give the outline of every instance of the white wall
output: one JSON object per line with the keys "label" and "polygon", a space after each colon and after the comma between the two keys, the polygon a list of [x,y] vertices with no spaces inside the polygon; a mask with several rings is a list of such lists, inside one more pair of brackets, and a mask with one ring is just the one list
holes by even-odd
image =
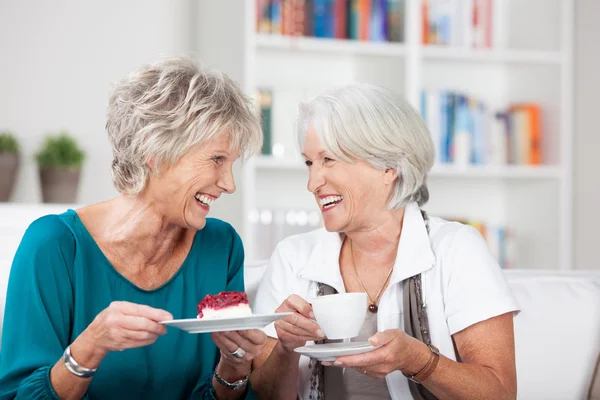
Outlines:
{"label": "white wall", "polygon": [[[22,165],[13,201],[32,203],[41,199],[36,166],[33,157],[45,134],[65,128],[80,140],[87,154],[77,203],[86,204],[110,198],[116,195],[110,179],[111,152],[104,128],[106,107],[111,84],[141,64],[153,62],[163,55],[201,55],[202,59],[232,75],[237,81],[242,78],[222,65],[218,65],[209,53],[206,58],[198,48],[202,43],[197,33],[203,33],[195,23],[200,8],[195,0],[106,0],[90,2],[75,0],[45,1],[0,0],[0,91],[0,130],[9,129],[17,135],[23,147]],[[228,221],[241,231],[241,200],[239,193],[216,204],[211,215]],[[223,32],[227,32],[227,24],[221,24]]]}
{"label": "white wall", "polygon": [[600,46],[597,41],[600,36],[600,27],[597,20],[600,15],[600,2],[596,0],[578,0],[576,5],[575,40],[575,120],[576,125],[574,179],[575,196],[574,203],[574,240],[575,264],[578,269],[591,268],[600,269],[600,260],[598,256],[598,239],[597,230],[600,223],[600,131],[598,121],[598,111],[600,91]]}
{"label": "white wall", "polygon": [[9,129],[17,135],[23,147],[22,166],[13,200],[21,202],[36,202],[41,199],[36,166],[33,157],[45,134],[63,128],[67,129],[80,140],[87,154],[80,188],[79,203],[88,203],[110,198],[116,194],[110,179],[111,153],[104,128],[106,106],[111,84],[140,64],[154,61],[162,54],[170,55],[188,52],[192,47],[190,0],[106,0],[89,2],[76,0],[46,1],[1,0],[0,5],[0,91],[0,129]]}

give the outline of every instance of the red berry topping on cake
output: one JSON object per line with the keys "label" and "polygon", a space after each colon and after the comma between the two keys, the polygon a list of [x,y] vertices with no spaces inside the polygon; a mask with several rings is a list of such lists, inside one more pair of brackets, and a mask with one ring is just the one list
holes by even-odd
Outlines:
{"label": "red berry topping on cake", "polygon": [[210,295],[205,296],[203,300],[199,302],[197,307],[198,311],[198,317],[201,318],[203,317],[203,310],[206,309],[220,310],[226,308],[234,306],[238,306],[240,304],[249,304],[248,298],[246,292],[222,292],[216,295]]}

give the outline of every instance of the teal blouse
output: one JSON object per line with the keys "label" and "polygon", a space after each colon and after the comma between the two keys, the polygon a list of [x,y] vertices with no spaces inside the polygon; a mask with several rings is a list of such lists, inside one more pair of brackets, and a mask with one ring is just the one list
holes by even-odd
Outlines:
{"label": "teal blouse", "polygon": [[[126,279],[111,265],[74,211],[70,210],[62,214],[45,216],[32,223],[24,235],[12,265],[7,294],[0,359],[0,399],[27,399],[42,398],[57,399],[49,380],[50,369],[61,357],[64,350],[112,301],[128,301],[170,311],[175,319],[197,317],[197,302],[206,295],[226,291],[244,291],[243,270],[244,253],[240,238],[230,225],[220,220],[208,219],[205,228],[197,232],[189,254],[178,272],[163,286],[153,290],[140,289]],[[109,353],[102,362],[90,384],[85,399],[215,399],[211,375],[221,355],[209,334],[191,334],[169,326],[167,333],[150,346]],[[245,398],[255,398],[248,387]]]}

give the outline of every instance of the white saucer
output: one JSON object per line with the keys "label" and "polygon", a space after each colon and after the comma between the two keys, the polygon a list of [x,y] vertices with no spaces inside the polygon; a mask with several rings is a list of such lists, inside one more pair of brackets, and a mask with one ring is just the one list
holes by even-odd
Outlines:
{"label": "white saucer", "polygon": [[351,342],[349,343],[331,343],[317,344],[305,346],[294,349],[294,351],[303,355],[323,361],[335,361],[336,358],[341,356],[354,355],[369,352],[376,349],[377,347],[372,345],[368,342]]}
{"label": "white saucer", "polygon": [[294,313],[288,312],[267,314],[233,318],[204,320],[195,318],[163,321],[159,322],[165,325],[175,327],[186,331],[189,333],[200,333],[217,332],[241,330],[260,329],[279,319],[283,318]]}

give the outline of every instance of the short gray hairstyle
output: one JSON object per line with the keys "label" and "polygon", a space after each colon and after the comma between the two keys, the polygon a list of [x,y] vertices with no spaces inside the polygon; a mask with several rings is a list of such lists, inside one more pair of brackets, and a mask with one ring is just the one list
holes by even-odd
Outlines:
{"label": "short gray hairstyle", "polygon": [[421,206],[429,200],[429,194],[426,182],[428,173],[433,166],[435,155],[433,142],[424,121],[413,107],[393,91],[379,86],[360,83],[332,90],[301,104],[297,124],[298,144],[303,148],[306,133],[310,126],[314,128],[324,148],[339,160],[347,162],[362,160],[381,170],[393,168],[398,174],[396,185],[388,203],[388,209],[402,208],[415,201]]}
{"label": "short gray hairstyle", "polygon": [[111,170],[114,186],[123,194],[136,195],[144,189],[150,173],[149,160],[154,159],[157,172],[162,163],[173,164],[191,148],[225,134],[229,136],[231,148],[241,152],[242,158],[258,152],[262,145],[262,134],[258,115],[252,108],[252,102],[242,92],[238,84],[222,73],[201,67],[191,57],[164,58],[156,63],[140,67],[117,83],[109,100],[106,128],[113,150],[113,160]]}

